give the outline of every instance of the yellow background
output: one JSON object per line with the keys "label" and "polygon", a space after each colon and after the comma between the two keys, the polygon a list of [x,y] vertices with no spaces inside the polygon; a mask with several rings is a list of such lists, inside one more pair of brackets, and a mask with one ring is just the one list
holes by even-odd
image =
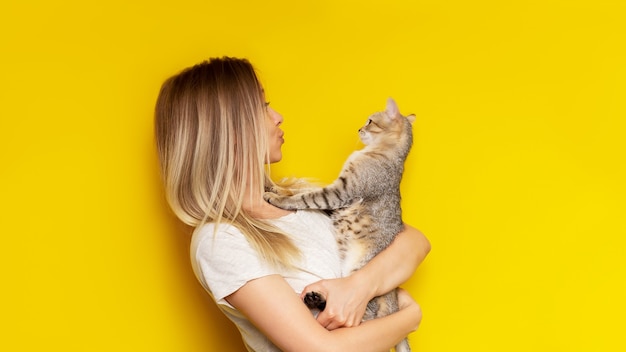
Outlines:
{"label": "yellow background", "polygon": [[406,286],[424,308],[423,326],[409,338],[416,351],[623,351],[626,347],[624,335],[626,310],[626,254],[624,141],[626,108],[625,2],[620,0],[442,1],[119,1],[6,1],[0,7],[0,87],[1,307],[0,351],[212,351],[241,349],[238,334],[197,285],[187,259],[188,232],[167,210],[160,187],[152,134],[152,112],[158,89],[165,78],[210,56],[247,56],[257,67],[273,106],[285,116],[285,160],[273,168],[275,176],[307,176],[330,182],[349,153],[358,146],[356,131],[369,113],[383,108],[387,96],[394,96],[403,112],[416,114],[415,139],[402,186],[405,220],[425,232],[434,250]]}

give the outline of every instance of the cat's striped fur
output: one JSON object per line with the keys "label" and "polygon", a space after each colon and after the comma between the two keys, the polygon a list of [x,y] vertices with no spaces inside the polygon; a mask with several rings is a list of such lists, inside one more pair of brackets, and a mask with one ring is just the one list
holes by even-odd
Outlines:
{"label": "cat's striped fur", "polygon": [[[288,195],[277,189],[265,194],[265,199],[272,204],[285,209],[317,209],[332,210],[331,215],[341,256],[343,274],[347,275],[363,266],[377,254],[389,245],[395,237],[403,228],[400,203],[400,183],[404,168],[404,163],[412,144],[412,123],[415,117],[401,115],[395,102],[390,97],[385,111],[375,113],[369,117],[365,125],[359,129],[359,135],[366,147],[352,153],[346,161],[338,178],[331,184],[323,188],[298,190],[292,189],[293,195]],[[363,321],[387,315],[398,310],[397,294],[395,290],[369,302]],[[312,308],[325,308],[325,299],[318,294],[310,292],[304,302]],[[396,348],[396,351],[411,351],[405,338]]]}

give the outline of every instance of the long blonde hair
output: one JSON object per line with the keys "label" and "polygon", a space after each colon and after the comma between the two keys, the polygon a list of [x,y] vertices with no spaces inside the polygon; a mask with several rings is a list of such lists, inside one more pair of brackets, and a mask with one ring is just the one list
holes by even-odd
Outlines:
{"label": "long blonde hair", "polygon": [[268,145],[265,118],[266,111],[262,88],[254,69],[248,60],[225,57],[211,59],[184,70],[164,82],[157,100],[155,112],[155,131],[158,154],[167,201],[178,218],[187,225],[198,227],[208,223],[218,224],[224,222],[234,225],[244,234],[251,245],[271,264],[290,267],[299,252],[287,235],[267,222],[250,216],[241,206],[251,184],[259,187],[258,192],[262,192],[264,185],[272,182],[266,172],[265,164],[268,159]]}

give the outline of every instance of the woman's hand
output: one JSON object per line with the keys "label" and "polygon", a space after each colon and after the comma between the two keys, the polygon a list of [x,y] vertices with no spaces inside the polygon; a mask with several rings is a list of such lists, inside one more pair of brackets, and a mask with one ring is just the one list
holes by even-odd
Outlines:
{"label": "woman's hand", "polygon": [[352,275],[344,278],[321,280],[305,287],[301,297],[303,299],[307,292],[316,292],[322,295],[326,300],[326,308],[317,317],[317,321],[328,330],[332,330],[343,327],[351,327],[359,325],[365,313],[366,308],[369,301],[373,296],[373,287],[368,287],[368,283],[361,280],[359,276]]}
{"label": "woman's hand", "polygon": [[407,291],[399,287],[397,290],[399,310],[403,310],[412,311],[412,315],[415,323],[413,331],[417,329],[422,318],[422,313],[421,308],[417,302],[410,295]]}
{"label": "woman's hand", "polygon": [[402,309],[407,308],[413,305],[417,305],[417,302],[410,295],[406,290],[402,288],[398,288],[397,290],[398,302],[399,309]]}

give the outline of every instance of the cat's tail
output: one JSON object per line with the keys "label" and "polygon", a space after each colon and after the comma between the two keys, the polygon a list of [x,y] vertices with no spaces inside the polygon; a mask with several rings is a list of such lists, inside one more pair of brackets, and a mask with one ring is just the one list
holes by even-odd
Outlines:
{"label": "cat's tail", "polygon": [[395,346],[395,351],[398,352],[410,352],[411,350],[410,345],[409,347],[408,339],[406,338],[399,343]]}

